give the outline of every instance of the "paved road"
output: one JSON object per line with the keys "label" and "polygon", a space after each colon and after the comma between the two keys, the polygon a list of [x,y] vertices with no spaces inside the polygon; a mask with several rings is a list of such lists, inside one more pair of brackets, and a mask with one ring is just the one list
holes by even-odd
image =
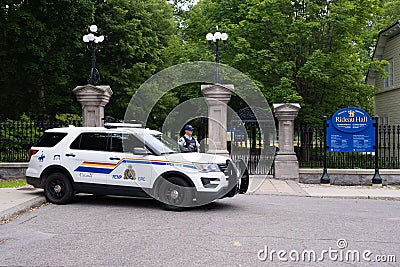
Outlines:
{"label": "paved road", "polygon": [[[234,198],[221,200],[204,207],[182,212],[171,212],[160,210],[160,206],[154,201],[123,198],[98,198],[90,196],[82,196],[73,204],[63,206],[49,205],[24,215],[8,224],[0,225],[0,265],[44,266],[192,266],[400,266],[400,216],[399,201],[340,199],[324,199],[301,197],[254,195],[242,195]],[[330,248],[345,253],[349,250],[358,250],[361,254],[366,250],[370,250],[373,255],[367,254],[370,259],[379,254],[396,256],[397,264],[363,262],[358,263],[334,260],[339,253],[331,255],[332,261],[325,252],[323,262],[302,262],[301,257],[305,250],[314,250],[319,258],[322,251]],[[289,261],[285,263],[278,260],[276,253],[264,261],[260,261],[258,257],[265,258],[265,245],[270,255],[273,250],[283,250],[292,254],[281,255]],[[339,245],[348,247],[340,250],[337,245],[338,239],[343,239]],[[300,263],[294,261],[297,256],[295,250],[299,253]]]}

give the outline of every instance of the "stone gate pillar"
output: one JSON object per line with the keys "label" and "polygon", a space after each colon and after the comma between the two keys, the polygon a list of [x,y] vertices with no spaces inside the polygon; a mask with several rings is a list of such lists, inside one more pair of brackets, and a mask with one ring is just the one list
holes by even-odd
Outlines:
{"label": "stone gate pillar", "polygon": [[294,146],[293,142],[294,138],[294,121],[297,116],[300,109],[300,105],[296,103],[287,103],[283,104],[274,104],[273,107],[275,116],[278,121],[279,129],[279,150],[276,156],[275,161],[275,179],[299,179],[299,166],[298,161],[296,155],[294,151]]}
{"label": "stone gate pillar", "polygon": [[78,101],[82,106],[83,126],[88,127],[98,127],[103,126],[104,110],[105,105],[108,103],[110,98],[113,93],[110,86],[104,85],[100,86],[96,86],[88,84],[83,86],[77,86],[73,91]]}
{"label": "stone gate pillar", "polygon": [[226,131],[227,125],[227,103],[230,101],[231,95],[234,90],[234,85],[228,84],[213,84],[211,85],[201,85],[201,91],[205,98],[208,106],[208,148],[207,153],[229,156],[229,153],[227,149],[227,135]]}

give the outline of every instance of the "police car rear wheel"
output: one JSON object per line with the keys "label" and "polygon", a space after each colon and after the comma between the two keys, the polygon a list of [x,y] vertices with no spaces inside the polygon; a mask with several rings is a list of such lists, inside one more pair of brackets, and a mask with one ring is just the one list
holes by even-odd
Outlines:
{"label": "police car rear wheel", "polygon": [[191,206],[194,195],[193,190],[188,183],[184,180],[178,177],[174,177],[163,181],[159,188],[159,196],[160,200],[163,204],[165,209],[170,210],[179,211],[183,210],[187,207]]}
{"label": "police car rear wheel", "polygon": [[44,190],[45,195],[47,200],[52,203],[57,204],[65,204],[71,201],[74,195],[74,191],[71,183],[69,179],[62,173],[53,173],[48,176],[45,183]]}

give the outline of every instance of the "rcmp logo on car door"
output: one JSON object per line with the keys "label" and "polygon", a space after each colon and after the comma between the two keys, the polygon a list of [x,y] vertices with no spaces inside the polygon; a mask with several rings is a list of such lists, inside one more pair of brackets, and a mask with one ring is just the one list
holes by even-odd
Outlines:
{"label": "rcmp logo on car door", "polygon": [[130,152],[123,152],[123,145],[125,145],[127,150],[130,146],[143,147],[145,145],[132,135],[120,133],[111,133],[111,140],[110,151],[106,157],[110,163],[116,164],[114,169],[110,174],[110,178],[109,183],[113,185],[145,187],[150,187],[151,179],[153,173],[151,161],[147,155],[135,155]]}

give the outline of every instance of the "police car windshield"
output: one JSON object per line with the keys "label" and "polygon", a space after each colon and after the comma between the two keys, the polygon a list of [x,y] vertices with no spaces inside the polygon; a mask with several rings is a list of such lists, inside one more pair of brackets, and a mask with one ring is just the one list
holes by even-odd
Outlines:
{"label": "police car windshield", "polygon": [[159,154],[168,154],[179,153],[179,147],[177,144],[177,142],[165,135],[161,133],[156,133],[154,134],[146,134],[144,137],[146,145],[149,145],[152,149],[156,150]]}

